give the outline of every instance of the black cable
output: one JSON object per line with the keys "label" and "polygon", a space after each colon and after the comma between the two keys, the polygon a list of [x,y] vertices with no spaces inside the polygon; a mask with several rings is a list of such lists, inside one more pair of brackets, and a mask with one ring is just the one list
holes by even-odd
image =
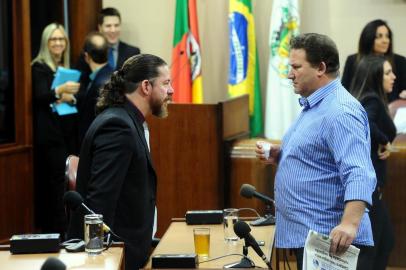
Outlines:
{"label": "black cable", "polygon": [[285,262],[286,264],[287,265],[289,270],[291,270],[288,260],[287,256],[286,249],[283,250],[284,260],[284,269],[286,269],[285,266]]}
{"label": "black cable", "polygon": [[232,256],[239,256],[245,258],[251,262],[253,266],[254,267],[255,267],[255,263],[249,258],[248,257],[241,254],[233,253],[234,254],[221,255],[223,256],[216,257],[209,260],[207,260],[199,262],[199,265],[203,263],[204,263],[216,260],[227,257]]}
{"label": "black cable", "polygon": [[238,212],[245,210],[248,210],[253,212],[258,216],[256,217],[261,217],[257,211],[255,209],[251,208],[240,208],[239,207]]}
{"label": "black cable", "polygon": [[106,246],[104,250],[105,251],[106,251],[110,248],[113,243],[113,240],[110,233],[107,234]]}

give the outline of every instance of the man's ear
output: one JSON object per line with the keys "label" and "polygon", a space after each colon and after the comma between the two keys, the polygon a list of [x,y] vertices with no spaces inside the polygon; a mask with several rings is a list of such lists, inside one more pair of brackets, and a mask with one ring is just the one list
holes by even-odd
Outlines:
{"label": "man's ear", "polygon": [[101,24],[98,24],[98,31],[101,32]]}
{"label": "man's ear", "polygon": [[90,57],[88,53],[86,52],[84,52],[84,58],[86,63],[89,64],[90,64]]}
{"label": "man's ear", "polygon": [[326,63],[325,62],[321,62],[319,65],[317,72],[318,72],[318,75],[322,75],[326,73],[327,69]]}
{"label": "man's ear", "polygon": [[151,89],[150,84],[148,80],[143,80],[140,85],[141,89],[141,91],[145,96],[149,96],[152,90],[152,87]]}

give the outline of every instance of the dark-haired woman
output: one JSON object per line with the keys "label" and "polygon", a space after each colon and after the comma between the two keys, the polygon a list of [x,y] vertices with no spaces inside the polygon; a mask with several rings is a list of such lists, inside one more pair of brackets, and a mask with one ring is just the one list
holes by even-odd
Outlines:
{"label": "dark-haired woman", "polygon": [[388,101],[391,102],[397,99],[406,99],[406,58],[393,52],[393,35],[391,29],[385,21],[378,19],[368,23],[363,29],[359,40],[358,49],[358,53],[349,56],[346,61],[342,78],[342,83],[345,88],[349,90],[358,62],[364,57],[370,55],[382,55],[388,60],[392,67],[394,73],[397,77],[393,87],[393,91],[387,95]]}
{"label": "dark-haired woman", "polygon": [[359,100],[367,112],[371,131],[371,158],[376,173],[377,181],[377,185],[373,197],[373,203],[369,213],[373,232],[374,242],[374,246],[371,252],[370,257],[371,269],[377,270],[386,268],[390,254],[394,245],[394,233],[385,204],[382,200],[382,195],[386,179],[386,160],[390,154],[391,143],[394,139],[396,135],[396,128],[389,114],[386,95],[392,92],[396,77],[392,69],[390,62],[383,57],[370,55],[361,59],[357,67],[350,89],[351,93]]}

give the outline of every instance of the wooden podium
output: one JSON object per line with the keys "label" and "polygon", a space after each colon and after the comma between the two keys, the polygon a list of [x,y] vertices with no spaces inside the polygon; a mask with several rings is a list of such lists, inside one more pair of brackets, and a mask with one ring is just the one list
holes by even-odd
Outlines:
{"label": "wooden podium", "polygon": [[223,209],[226,204],[225,197],[227,178],[225,167],[228,162],[228,149],[234,140],[249,137],[249,118],[248,95],[239,97],[215,104],[169,104],[169,117],[162,119],[152,117],[147,120],[150,132],[151,153],[158,178],[157,204],[158,212],[158,236],[162,235],[168,227],[172,217],[183,217],[187,210]]}
{"label": "wooden podium", "polygon": [[[392,145],[396,151],[392,153],[387,162],[387,184],[383,192],[383,198],[388,207],[390,216],[395,233],[395,247],[391,254],[389,264],[391,266],[406,267],[405,247],[403,246],[406,241],[406,213],[404,210],[406,203],[406,195],[405,197],[406,184],[406,134],[398,134]],[[406,100],[396,100],[389,105],[390,114],[393,118],[398,108],[406,107]]]}

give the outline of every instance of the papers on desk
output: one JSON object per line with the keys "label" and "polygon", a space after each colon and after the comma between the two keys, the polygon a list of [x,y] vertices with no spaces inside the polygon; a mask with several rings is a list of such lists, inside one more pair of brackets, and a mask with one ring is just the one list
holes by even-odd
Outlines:
{"label": "papers on desk", "polygon": [[[54,89],[63,84],[69,81],[78,82],[80,78],[81,72],[77,70],[73,69],[69,69],[61,67],[58,67],[52,84],[51,89]],[[54,110],[55,111],[60,115],[64,115],[73,114],[78,112],[76,106],[63,102],[65,103],[54,103],[52,106]]]}
{"label": "papers on desk", "polygon": [[397,131],[398,134],[402,133],[406,133],[406,108],[404,107],[400,108],[398,108],[394,117],[394,123],[396,127]]}
{"label": "papers on desk", "polygon": [[351,245],[345,253],[340,256],[329,255],[330,241],[331,241],[329,237],[325,235],[317,233],[317,232],[310,230],[307,237],[304,250],[303,263],[303,270],[314,270],[318,269],[335,270],[354,270],[356,269],[359,252],[359,249]]}

